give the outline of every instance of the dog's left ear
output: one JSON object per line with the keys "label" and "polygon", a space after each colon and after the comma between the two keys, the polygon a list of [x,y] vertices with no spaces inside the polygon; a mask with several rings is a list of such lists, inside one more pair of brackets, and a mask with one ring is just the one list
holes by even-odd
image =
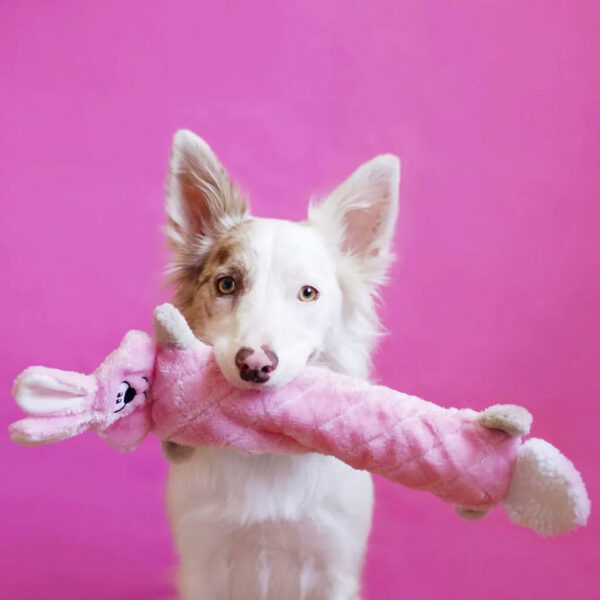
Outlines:
{"label": "dog's left ear", "polygon": [[166,206],[169,219],[167,230],[168,241],[172,249],[177,253],[198,239],[215,237],[246,218],[248,210],[246,202],[217,157],[205,141],[190,131],[180,129],[174,136],[171,155],[170,170],[167,185],[167,201]]}
{"label": "dog's left ear", "polygon": [[376,157],[360,166],[348,179],[337,188],[320,204],[312,206],[309,211],[309,222],[322,231],[328,239],[334,239],[342,253],[354,257],[360,261],[365,269],[377,277],[383,275],[392,258],[391,247],[398,212],[400,173],[400,159],[390,153]]}

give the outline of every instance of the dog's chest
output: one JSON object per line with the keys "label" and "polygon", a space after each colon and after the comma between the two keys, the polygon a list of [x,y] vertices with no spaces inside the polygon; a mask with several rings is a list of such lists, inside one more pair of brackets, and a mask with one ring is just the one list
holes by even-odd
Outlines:
{"label": "dog's chest", "polygon": [[170,515],[184,513],[193,510],[197,517],[203,516],[209,521],[226,519],[238,524],[249,524],[269,520],[295,521],[307,514],[314,519],[316,508],[325,506],[340,509],[347,503],[346,492],[360,474],[333,458],[315,454],[288,456],[263,455],[255,456],[224,449],[197,449],[189,460],[171,467],[167,497]]}
{"label": "dog's chest", "polygon": [[[353,582],[359,572],[371,520],[373,493],[370,475],[363,471],[356,471],[333,458],[315,454],[288,456],[251,456],[224,449],[198,449],[188,461],[172,465],[167,488],[168,512],[178,551],[182,559],[187,582],[200,597],[223,597],[250,600],[329,598],[331,585],[341,577]],[[321,589],[323,595],[314,595],[314,590]]]}

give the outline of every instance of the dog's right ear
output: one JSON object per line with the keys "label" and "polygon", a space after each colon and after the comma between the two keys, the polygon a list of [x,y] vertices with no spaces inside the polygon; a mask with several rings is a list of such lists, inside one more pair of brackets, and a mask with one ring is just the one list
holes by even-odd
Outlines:
{"label": "dog's right ear", "polygon": [[200,137],[187,130],[180,130],[174,135],[167,188],[167,237],[172,250],[180,253],[184,246],[197,242],[199,238],[210,238],[215,236],[244,219],[247,214],[247,205],[241,194],[235,187],[223,166],[208,145]]}
{"label": "dog's right ear", "polygon": [[309,222],[325,234],[326,238],[334,241],[341,252],[355,262],[359,272],[363,273],[368,281],[379,283],[392,259],[391,245],[398,212],[400,173],[400,162],[397,156],[389,154],[378,156],[363,164],[340,185],[323,202],[311,206],[309,212]]}

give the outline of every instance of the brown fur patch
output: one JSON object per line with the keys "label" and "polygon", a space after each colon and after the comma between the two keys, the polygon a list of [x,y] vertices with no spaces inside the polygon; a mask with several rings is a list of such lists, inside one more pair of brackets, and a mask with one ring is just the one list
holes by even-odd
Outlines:
{"label": "brown fur patch", "polygon": [[205,275],[199,282],[199,287],[201,287],[205,285],[211,281],[212,277],[209,275]]}
{"label": "brown fur patch", "polygon": [[232,252],[232,248],[227,245],[219,245],[214,255],[214,259],[219,265],[223,265],[225,263],[231,258]]}
{"label": "brown fur patch", "polygon": [[[175,304],[185,317],[195,334],[202,339],[202,334],[205,329],[204,324],[216,315],[218,298],[230,298],[233,309],[249,285],[249,275],[245,262],[243,251],[246,233],[245,228],[246,222],[234,226],[224,235],[214,240],[199,260],[196,271],[189,270],[187,277],[179,279],[179,284],[175,298]],[[226,275],[234,277],[236,284],[236,290],[229,296],[218,296],[216,285],[217,278]]]}

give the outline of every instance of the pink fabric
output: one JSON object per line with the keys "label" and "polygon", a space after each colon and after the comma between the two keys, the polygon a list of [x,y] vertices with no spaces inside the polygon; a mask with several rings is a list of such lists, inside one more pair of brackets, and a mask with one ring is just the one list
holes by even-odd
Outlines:
{"label": "pink fabric", "polygon": [[[97,432],[118,450],[133,450],[150,430],[163,440],[194,446],[230,447],[249,453],[303,453],[311,451],[332,455],[357,469],[365,469],[411,488],[430,491],[447,502],[474,509],[490,508],[501,502],[507,491],[521,438],[485,428],[476,422],[477,412],[467,409],[446,409],[415,397],[310,366],[284,388],[270,391],[247,390],[233,387],[226,381],[213,357],[211,348],[196,340],[191,348],[159,347],[155,350],[151,338],[141,332],[131,331],[91,376],[78,376],[93,383],[78,388],[50,415],[45,407],[56,400],[56,389],[66,389],[77,374],[38,367],[28,369],[18,377],[15,386],[16,399],[22,405],[29,406],[29,417],[12,425],[10,429],[13,440],[24,443],[39,443],[63,439],[90,429]],[[24,388],[37,383],[27,402],[22,397]],[[128,404],[123,404],[122,386],[132,390]],[[44,380],[40,375],[52,374],[52,380],[44,388]]]}
{"label": "pink fabric", "polygon": [[[13,387],[13,393],[21,407],[30,416],[10,425],[10,432],[13,440],[22,443],[49,443],[75,436],[89,429],[97,432],[116,448],[123,451],[135,449],[150,430],[152,425],[147,399],[148,385],[155,359],[155,344],[151,337],[141,331],[129,331],[120,346],[106,358],[94,373],[86,375],[44,367],[29,367],[17,378]],[[114,406],[121,384],[125,384],[136,391],[127,405]],[[60,404],[52,409],[57,397],[61,398]]]}
{"label": "pink fabric", "polygon": [[235,389],[224,379],[215,361],[208,358],[207,347],[199,345],[192,351],[159,348],[155,378],[152,386],[154,431],[160,438],[188,445],[228,446],[248,452],[298,452],[313,451],[332,455],[358,469],[365,469],[411,488],[429,491],[446,501],[469,508],[491,508],[500,502],[507,492],[514,460],[522,439],[485,428],[475,421],[477,412],[467,409],[447,409],[406,394],[317,368],[307,368],[282,390],[258,391]]}
{"label": "pink fabric", "polygon": [[[337,184],[358,163],[383,150],[397,153],[403,160],[400,218],[396,238],[397,262],[383,296],[383,320],[390,333],[375,356],[375,374],[382,383],[446,405],[477,408],[507,401],[525,405],[536,415],[536,433],[557,443],[582,471],[593,499],[600,496],[600,383],[597,348],[600,337],[600,202],[600,72],[600,7],[596,1],[384,0],[356,3],[345,0],[222,2],[145,0],[89,2],[0,1],[0,306],[3,314],[0,376],[2,429],[22,415],[8,396],[15,374],[34,362],[90,373],[130,327],[149,330],[152,307],[171,296],[159,286],[166,255],[162,235],[165,172],[172,133],[184,125],[205,136],[250,195],[256,215],[303,219],[309,195]],[[162,503],[167,466],[154,439],[131,456],[118,455],[90,434],[56,445],[27,450],[0,436],[2,491],[0,495],[0,587],[5,598],[81,600],[172,598],[172,566],[176,561]],[[475,526],[449,517],[447,505],[377,477],[375,518],[366,563],[366,600],[455,598],[505,600],[509,581],[513,600],[596,600],[600,586],[600,518],[592,516],[588,528],[550,542],[513,526],[497,511]]]}

